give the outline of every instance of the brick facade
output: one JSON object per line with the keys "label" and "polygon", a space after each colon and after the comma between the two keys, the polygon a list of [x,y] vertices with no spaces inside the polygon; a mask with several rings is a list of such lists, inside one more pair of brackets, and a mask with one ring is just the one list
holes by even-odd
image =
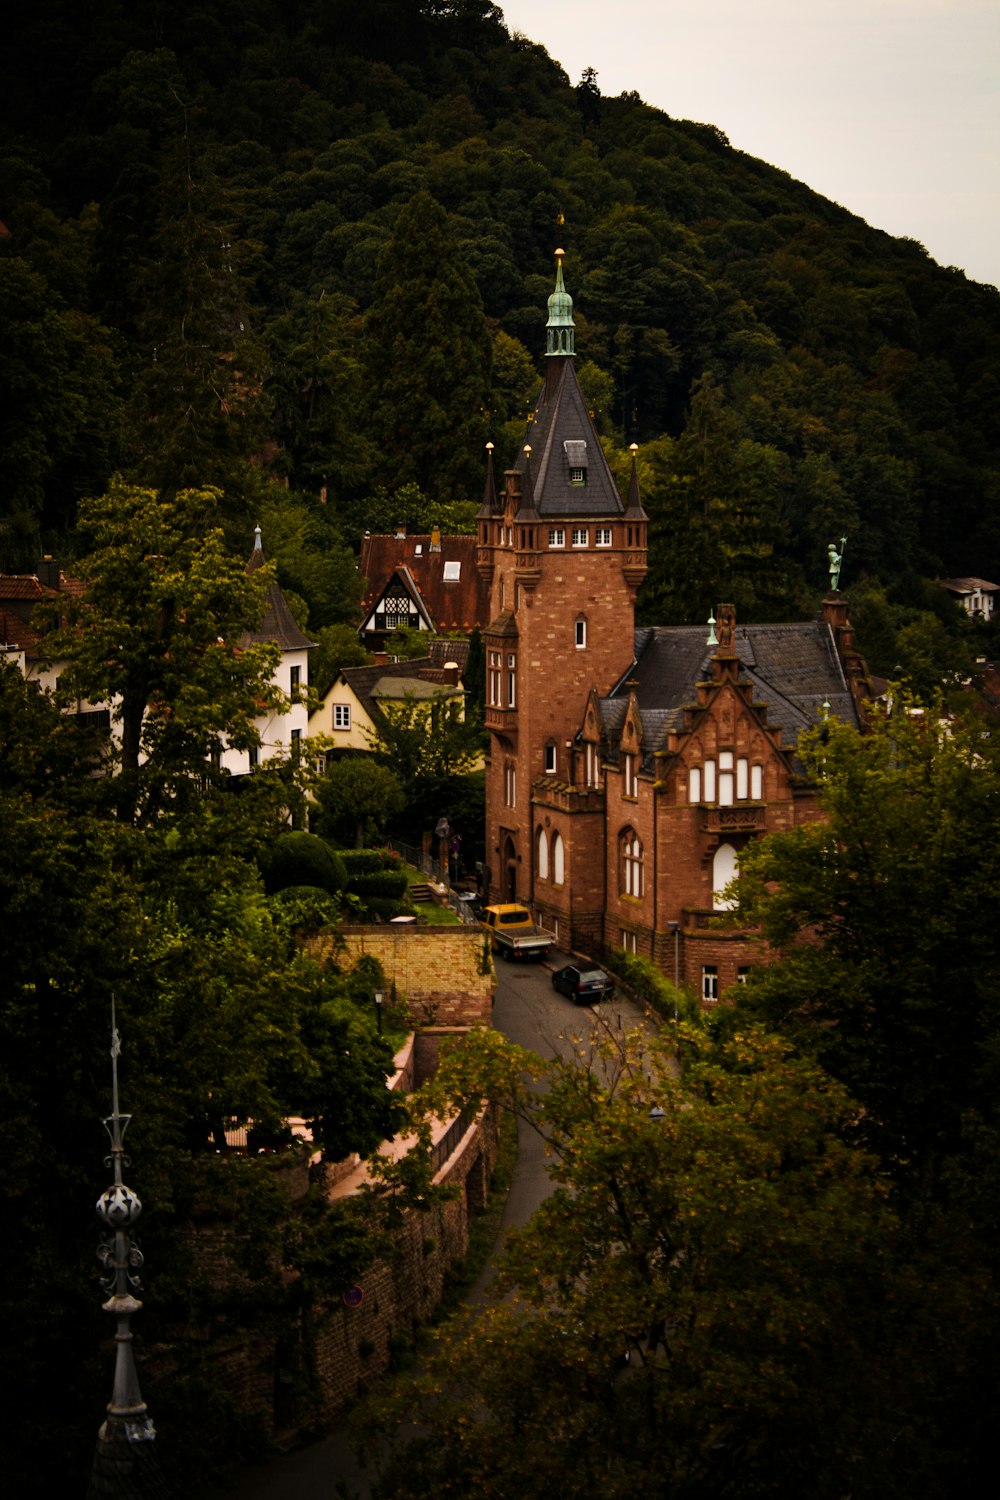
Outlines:
{"label": "brick facade", "polygon": [[825,599],[822,618],[802,625],[738,626],[732,606],[721,604],[712,627],[634,628],[635,593],[646,571],[646,519],[639,497],[634,461],[628,503],[621,501],[576,384],[572,357],[571,306],[559,271],[550,311],[546,384],[522,456],[497,493],[490,470],[479,518],[478,566],[490,589],[492,619],[487,634],[487,727],[490,732],[486,820],[487,884],[491,898],[525,901],[563,945],[594,954],[619,946],[649,958],[713,1001],[761,956],[752,934],[719,930],[726,886],[748,842],[817,817],[818,803],[795,752],[798,736],[829,713],[860,726],[871,687],[839,594]]}
{"label": "brick facade", "polygon": [[308,948],[315,957],[328,957],[349,970],[358,957],[369,954],[380,962],[391,1001],[403,1009],[413,1027],[455,1026],[462,1027],[491,1023],[495,976],[487,938],[480,928],[451,926],[431,927],[392,923],[381,926],[346,926],[339,929],[336,938],[318,938]]}

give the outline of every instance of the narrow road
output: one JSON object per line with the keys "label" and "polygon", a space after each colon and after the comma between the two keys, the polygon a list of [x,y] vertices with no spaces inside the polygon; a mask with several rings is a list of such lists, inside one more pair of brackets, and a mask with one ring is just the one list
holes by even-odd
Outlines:
{"label": "narrow road", "polygon": [[[584,1040],[596,1025],[628,1028],[644,1021],[641,1010],[630,1001],[618,1000],[593,1009],[579,1007],[552,989],[550,973],[567,959],[555,953],[546,964],[497,963],[498,984],[493,1024],[514,1042],[546,1056],[573,1055],[575,1038]],[[369,1496],[369,1473],[358,1464],[345,1423],[339,1425],[326,1437],[308,1447],[245,1470],[230,1490],[210,1492],[204,1500],[334,1500],[339,1495],[364,1500]],[[509,1228],[526,1222],[550,1191],[544,1145],[538,1134],[522,1123],[519,1127],[519,1156],[502,1217],[498,1247]],[[481,1302],[495,1271],[489,1262],[467,1299],[471,1306]]]}

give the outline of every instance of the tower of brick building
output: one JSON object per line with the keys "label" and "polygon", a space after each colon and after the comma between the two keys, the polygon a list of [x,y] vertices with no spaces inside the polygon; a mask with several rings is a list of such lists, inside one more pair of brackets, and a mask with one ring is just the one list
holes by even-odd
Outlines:
{"label": "tower of brick building", "polygon": [[490,736],[486,799],[486,883],[490,899],[524,901],[564,946],[595,955],[618,948],[647,957],[713,1003],[760,958],[754,933],[718,921],[733,906],[727,888],[749,843],[820,816],[817,794],[797,750],[800,736],[829,716],[862,728],[872,688],[835,580],[818,619],[800,623],[738,625],[732,604],[718,603],[706,637],[706,626],[634,627],[635,594],[646,572],[647,521],[639,497],[634,454],[628,500],[619,497],[575,376],[572,308],[557,251],[556,287],[549,301],[545,385],[523,449],[498,494],[490,458],[478,523],[477,564],[489,594],[486,721]]}
{"label": "tower of brick building", "polygon": [[478,567],[490,590],[490,625],[485,633],[488,731],[486,862],[489,898],[538,903],[538,882],[545,882],[545,917],[566,942],[600,941],[605,900],[603,859],[595,856],[604,841],[604,826],[596,761],[577,741],[582,707],[591,693],[607,694],[633,661],[634,598],[646,571],[647,519],[640,503],[634,460],[628,503],[620,497],[576,377],[572,300],[564,286],[561,251],[557,251],[556,284],[548,304],[545,383],[522,451],[498,492],[490,454],[484,498],[478,517]]}

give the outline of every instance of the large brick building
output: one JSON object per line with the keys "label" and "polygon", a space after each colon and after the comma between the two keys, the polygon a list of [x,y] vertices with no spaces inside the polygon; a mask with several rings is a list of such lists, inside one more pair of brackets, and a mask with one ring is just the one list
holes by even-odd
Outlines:
{"label": "large brick building", "polygon": [[858,725],[869,683],[839,594],[826,598],[821,619],[804,624],[738,626],[731,606],[719,604],[713,626],[634,629],[635,595],[646,571],[647,526],[634,461],[628,499],[622,502],[575,377],[572,306],[558,253],[556,287],[548,305],[546,380],[523,452],[497,491],[491,460],[479,520],[477,566],[490,591],[490,624],[485,634],[490,752],[487,773],[486,878],[491,897],[527,901],[564,944],[592,952],[618,946],[651,958],[713,1000],[747,968],[753,951],[747,936],[714,923],[746,842],[816,817],[816,798],[795,755],[799,733],[827,713]]}

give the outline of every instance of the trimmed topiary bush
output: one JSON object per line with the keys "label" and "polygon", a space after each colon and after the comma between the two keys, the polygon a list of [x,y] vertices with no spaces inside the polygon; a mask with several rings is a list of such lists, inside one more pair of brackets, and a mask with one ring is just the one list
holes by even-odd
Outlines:
{"label": "trimmed topiary bush", "polygon": [[342,891],[347,883],[347,872],[339,853],[317,835],[293,830],[279,836],[270,847],[261,863],[266,892],[272,894],[290,887],[305,886],[316,887],[331,894]]}

